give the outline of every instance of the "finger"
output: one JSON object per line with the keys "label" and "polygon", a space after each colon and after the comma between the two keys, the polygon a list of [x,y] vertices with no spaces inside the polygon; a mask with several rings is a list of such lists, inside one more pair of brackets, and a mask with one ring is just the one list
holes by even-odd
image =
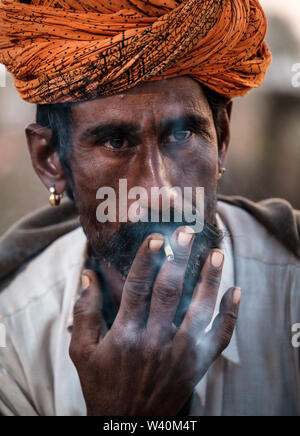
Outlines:
{"label": "finger", "polygon": [[119,312],[116,318],[116,322],[126,325],[130,322],[138,326],[144,324],[148,306],[151,295],[153,283],[158,269],[161,262],[161,250],[164,243],[164,237],[160,234],[153,234],[147,237],[139,249],[133,263],[124,286]]}
{"label": "finger", "polygon": [[71,342],[69,351],[72,360],[82,354],[83,351],[91,349],[97,345],[98,343],[101,330],[102,318],[102,298],[100,286],[95,272],[91,270],[85,270],[82,275],[82,292],[74,307],[73,314],[73,325]]}
{"label": "finger", "polygon": [[[229,344],[237,321],[240,301],[241,297],[241,289],[238,287],[232,287],[227,292],[222,299],[220,307],[220,312],[213,324],[212,328],[205,336],[204,340],[207,346],[208,355],[211,363],[220,355]],[[201,341],[199,345],[201,348]]]}
{"label": "finger", "polygon": [[165,260],[156,278],[153,290],[147,327],[152,336],[156,334],[162,334],[172,330],[171,327],[181,295],[185,273],[191,250],[194,238],[194,233],[192,228],[185,226],[177,229],[172,236],[171,244],[174,254],[174,260]]}
{"label": "finger", "polygon": [[220,284],[224,259],[224,255],[222,251],[216,249],[211,251],[206,260],[201,273],[201,281],[196,285],[190,306],[181,325],[180,330],[184,335],[188,335],[196,341],[199,335],[209,324],[212,318],[214,311]]}

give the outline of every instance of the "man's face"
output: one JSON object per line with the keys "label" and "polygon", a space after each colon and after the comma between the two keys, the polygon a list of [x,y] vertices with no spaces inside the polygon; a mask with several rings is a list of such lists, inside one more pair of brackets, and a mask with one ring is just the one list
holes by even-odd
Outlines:
{"label": "man's face", "polygon": [[[186,76],[162,81],[149,82],[124,93],[77,104],[72,109],[74,127],[72,142],[71,166],[74,180],[73,188],[83,227],[92,245],[106,243],[120,228],[117,215],[116,222],[99,223],[96,218],[96,210],[99,202],[96,198],[96,193],[99,188],[104,186],[113,188],[118,199],[120,179],[127,179],[128,190],[136,186],[145,188],[151,197],[151,187],[179,187],[183,191],[183,187],[203,187],[205,196],[205,220],[211,224],[215,223],[216,190],[218,171],[218,141],[211,109],[198,83]],[[128,209],[133,200],[128,200]]]}

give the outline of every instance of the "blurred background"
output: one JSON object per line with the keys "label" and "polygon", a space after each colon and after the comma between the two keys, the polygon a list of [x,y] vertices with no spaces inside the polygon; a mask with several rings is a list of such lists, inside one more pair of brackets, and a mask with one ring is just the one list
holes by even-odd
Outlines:
{"label": "blurred background", "polygon": [[[282,197],[291,202],[294,207],[300,209],[300,36],[300,0],[260,0],[266,12],[269,23],[267,39],[273,55],[273,63],[268,72],[266,80],[262,87],[252,91],[245,97],[235,99],[233,111],[231,144],[226,165],[227,171],[221,183],[220,192],[226,194],[243,195],[255,201],[269,197]],[[6,86],[3,86],[3,70],[0,64],[0,212],[0,236],[12,224],[21,217],[48,202],[48,193],[33,171],[26,146],[24,127],[35,119],[35,106],[24,102],[19,98],[13,86],[13,81],[10,75],[6,74]]]}

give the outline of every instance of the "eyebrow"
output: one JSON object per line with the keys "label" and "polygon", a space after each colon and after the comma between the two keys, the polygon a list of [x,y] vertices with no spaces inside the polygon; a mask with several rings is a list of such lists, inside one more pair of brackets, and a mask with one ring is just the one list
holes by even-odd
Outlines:
{"label": "eyebrow", "polygon": [[188,113],[180,117],[165,120],[161,124],[161,130],[163,134],[167,134],[172,131],[176,128],[182,129],[187,128],[192,129],[195,133],[199,133],[204,131],[209,135],[209,129],[210,123],[208,119],[196,113]]}
{"label": "eyebrow", "polygon": [[[88,128],[79,136],[79,140],[83,141],[100,136],[111,135],[116,134],[124,136],[137,135],[141,130],[139,124],[123,122],[113,121],[109,122],[97,123],[97,125]],[[174,128],[192,128],[197,133],[204,131],[209,135],[209,127],[210,123],[208,119],[196,113],[188,113],[176,118],[170,118],[163,121],[160,125],[161,136],[165,135],[174,130]]]}
{"label": "eyebrow", "polygon": [[79,137],[79,141],[84,141],[92,138],[96,138],[102,135],[108,135],[117,134],[125,136],[136,134],[138,129],[138,126],[132,123],[120,122],[112,121],[114,122],[105,123],[107,122],[100,123],[85,130]]}

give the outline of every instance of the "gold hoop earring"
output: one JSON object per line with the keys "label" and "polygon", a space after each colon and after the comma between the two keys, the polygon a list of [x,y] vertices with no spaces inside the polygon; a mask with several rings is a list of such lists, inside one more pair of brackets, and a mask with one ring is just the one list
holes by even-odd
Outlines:
{"label": "gold hoop earring", "polygon": [[220,172],[219,170],[218,179],[219,180],[221,180],[223,176],[223,175],[226,171],[226,168],[224,167],[223,166]]}
{"label": "gold hoop earring", "polygon": [[49,192],[50,190],[49,202],[52,207],[55,207],[60,205],[61,200],[63,196],[63,194],[57,194],[56,191],[55,186],[51,187],[50,186]]}

